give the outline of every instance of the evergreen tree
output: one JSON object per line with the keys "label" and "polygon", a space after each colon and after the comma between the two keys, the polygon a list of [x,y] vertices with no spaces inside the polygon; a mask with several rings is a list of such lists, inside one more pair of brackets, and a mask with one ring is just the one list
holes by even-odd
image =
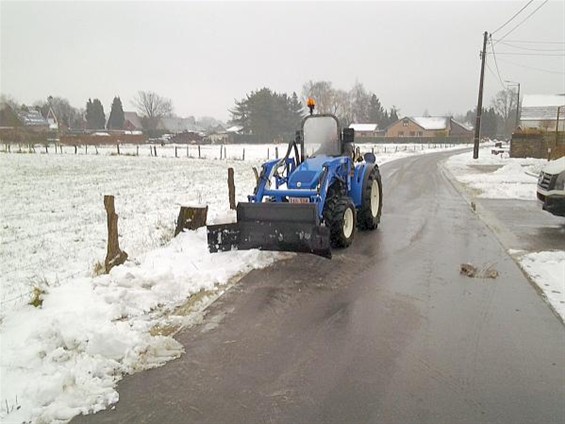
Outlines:
{"label": "evergreen tree", "polygon": [[398,110],[394,105],[390,110],[389,119],[387,126],[392,124],[399,120],[398,113],[397,114]]}
{"label": "evergreen tree", "polygon": [[[378,124],[379,128],[383,128],[386,126],[386,122],[384,121],[385,115],[384,110],[379,100],[375,94],[372,94],[369,105],[368,115],[369,123],[374,123]],[[387,117],[388,119],[388,114]]]}
{"label": "evergreen tree", "polygon": [[86,107],[86,113],[87,129],[101,129],[105,128],[105,116],[104,112],[103,107],[99,99],[93,99],[95,100],[88,99]]}
{"label": "evergreen tree", "polygon": [[122,130],[124,125],[125,118],[124,117],[124,113],[121,100],[119,97],[114,97],[112,104],[111,109],[110,115],[108,120],[107,129]]}
{"label": "evergreen tree", "polygon": [[294,132],[299,126],[304,113],[304,109],[295,92],[290,97],[286,94],[279,94],[267,88],[263,88],[259,90],[246,95],[246,98],[239,101],[235,100],[235,108],[230,111],[232,117],[231,124],[243,126],[243,132],[252,136],[253,140],[257,142],[288,141],[294,137]]}

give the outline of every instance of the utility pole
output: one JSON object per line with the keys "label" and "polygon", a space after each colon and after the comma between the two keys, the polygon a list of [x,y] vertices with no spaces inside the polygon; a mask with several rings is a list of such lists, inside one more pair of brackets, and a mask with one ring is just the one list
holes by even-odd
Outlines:
{"label": "utility pole", "polygon": [[520,127],[519,126],[520,120],[520,83],[518,83],[517,99],[516,112],[516,128]]}
{"label": "utility pole", "polygon": [[474,145],[473,152],[473,159],[478,159],[479,154],[480,129],[482,110],[483,91],[484,81],[484,73],[486,57],[486,47],[488,34],[485,30],[484,35],[483,47],[481,55],[481,68],[479,89],[477,111],[475,127]]}

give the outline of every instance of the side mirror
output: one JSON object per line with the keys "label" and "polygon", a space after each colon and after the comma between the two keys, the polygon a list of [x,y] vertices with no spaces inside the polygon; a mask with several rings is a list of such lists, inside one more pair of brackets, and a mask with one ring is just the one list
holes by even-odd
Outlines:
{"label": "side mirror", "polygon": [[376,157],[372,152],[368,152],[364,154],[364,158],[365,162],[370,163],[376,163]]}

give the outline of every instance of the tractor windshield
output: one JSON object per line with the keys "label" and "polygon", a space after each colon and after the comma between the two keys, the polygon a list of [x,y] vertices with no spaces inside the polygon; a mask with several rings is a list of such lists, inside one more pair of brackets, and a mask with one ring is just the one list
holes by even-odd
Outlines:
{"label": "tractor windshield", "polygon": [[338,124],[337,120],[334,116],[328,115],[313,115],[306,118],[303,124],[304,156],[309,157],[322,155],[337,156],[341,154]]}

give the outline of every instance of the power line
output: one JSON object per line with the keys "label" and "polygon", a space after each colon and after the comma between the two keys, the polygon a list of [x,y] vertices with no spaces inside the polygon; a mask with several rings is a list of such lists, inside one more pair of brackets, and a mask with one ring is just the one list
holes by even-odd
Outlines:
{"label": "power line", "polygon": [[508,20],[494,31],[490,34],[492,35],[494,34],[503,28],[514,19],[526,8],[534,1],[532,0],[531,0],[524,6]]}
{"label": "power line", "polygon": [[558,53],[560,54],[554,53],[556,54],[550,53],[532,53],[512,52],[499,52],[498,55],[502,55],[521,56],[535,56],[556,57],[564,57],[565,53]]}
{"label": "power line", "polygon": [[528,66],[516,63],[502,59],[499,60],[502,62],[507,63],[516,66],[524,68],[543,72],[561,75],[565,75],[565,72],[561,71],[557,71],[544,69],[535,67]]}
{"label": "power line", "polygon": [[516,49],[520,50],[531,51],[552,52],[563,52],[565,51],[565,47],[556,48],[552,49],[547,49],[536,47],[538,48],[529,47],[525,47],[519,46],[515,44],[504,41],[499,42],[505,46]]}
{"label": "power line", "polygon": [[499,43],[501,41],[525,22],[538,11],[541,7],[545,5],[549,0],[546,0],[540,5],[531,13],[523,20],[519,23],[503,36],[499,39]]}
{"label": "power line", "polygon": [[500,84],[503,89],[506,89],[506,87],[500,79],[500,75],[496,76],[498,75],[492,70],[487,61],[487,63],[485,63],[486,66],[489,71],[494,78]]}
{"label": "power line", "polygon": [[496,55],[494,48],[494,44],[492,41],[492,37],[490,37],[490,43],[495,64],[499,80],[502,86],[504,86],[503,79],[500,74],[500,70],[497,62]]}
{"label": "power line", "polygon": [[[565,41],[561,42],[562,41],[544,41],[524,40],[508,40],[504,41],[507,43],[511,43],[532,44],[565,44]],[[495,43],[502,42],[502,39],[494,39]]]}

